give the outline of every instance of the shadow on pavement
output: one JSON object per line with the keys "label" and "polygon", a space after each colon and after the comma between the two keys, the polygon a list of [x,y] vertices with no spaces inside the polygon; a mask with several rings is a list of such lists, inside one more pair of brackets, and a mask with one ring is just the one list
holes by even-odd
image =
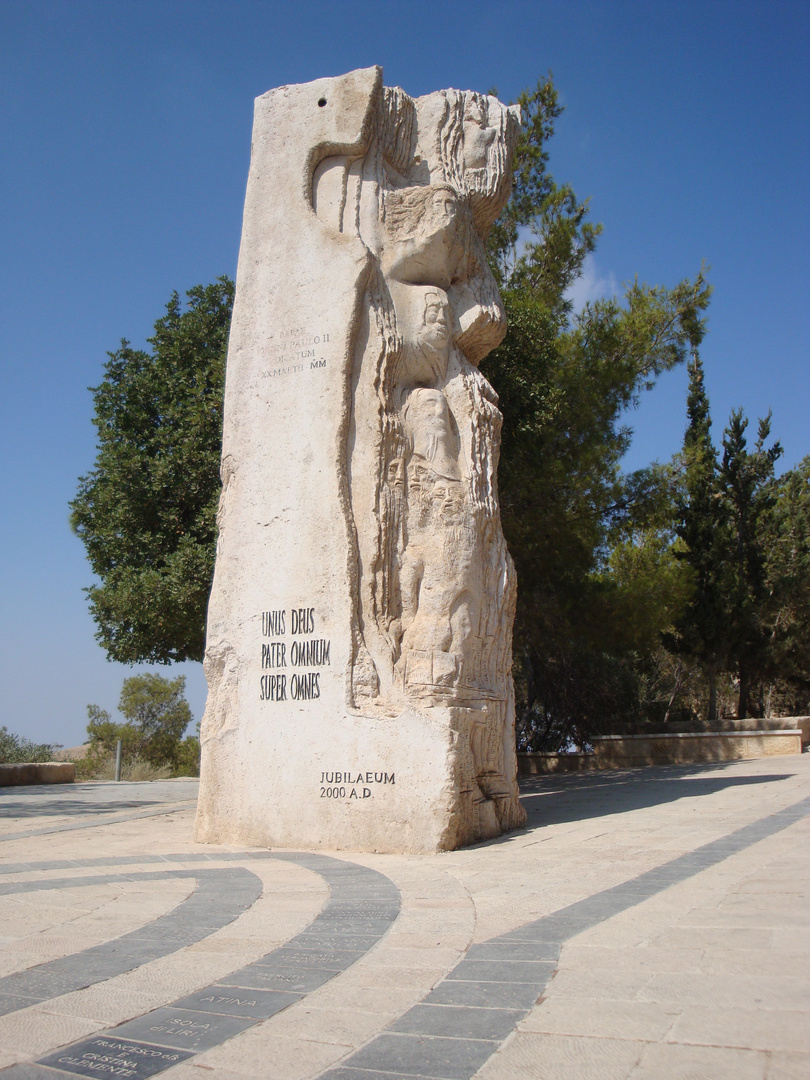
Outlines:
{"label": "shadow on pavement", "polygon": [[64,798],[54,798],[46,800],[32,801],[0,801],[0,811],[5,818],[22,818],[60,816],[79,816],[103,814],[160,805],[163,800],[120,800],[101,802]]}
{"label": "shadow on pavement", "polygon": [[[752,776],[716,775],[723,764],[714,764],[703,766],[665,767],[520,778],[521,800],[528,814],[527,829],[627,812],[673,802],[679,799],[710,795],[732,787],[768,783],[789,778],[792,774],[772,774]],[[712,776],[701,775],[710,769]]]}

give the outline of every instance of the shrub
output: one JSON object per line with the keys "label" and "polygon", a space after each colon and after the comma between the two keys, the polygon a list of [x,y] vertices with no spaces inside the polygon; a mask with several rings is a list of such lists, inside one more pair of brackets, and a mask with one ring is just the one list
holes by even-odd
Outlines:
{"label": "shrub", "polygon": [[62,744],[37,744],[26,738],[10,732],[3,725],[0,729],[0,764],[14,763],[48,762],[53,759],[53,751]]}

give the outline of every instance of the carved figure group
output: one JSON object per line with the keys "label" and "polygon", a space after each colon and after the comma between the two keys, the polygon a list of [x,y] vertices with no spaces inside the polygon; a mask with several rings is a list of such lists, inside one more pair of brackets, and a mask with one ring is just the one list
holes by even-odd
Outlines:
{"label": "carved figure group", "polygon": [[494,392],[475,366],[501,339],[506,328],[500,300],[485,258],[483,240],[509,194],[509,163],[518,129],[517,113],[482,95],[446,91],[413,101],[399,89],[385,88],[380,103],[379,133],[361,161],[338,157],[321,164],[315,179],[312,205],[333,228],[358,234],[374,256],[355,345],[352,416],[347,441],[348,486],[356,545],[356,601],[354,658],[349,696],[353,706],[393,715],[410,702],[456,708],[470,748],[469,791],[495,808],[501,829],[518,820],[504,775],[503,732],[511,702],[511,628],[515,603],[513,572],[500,527],[496,477],[501,417]]}

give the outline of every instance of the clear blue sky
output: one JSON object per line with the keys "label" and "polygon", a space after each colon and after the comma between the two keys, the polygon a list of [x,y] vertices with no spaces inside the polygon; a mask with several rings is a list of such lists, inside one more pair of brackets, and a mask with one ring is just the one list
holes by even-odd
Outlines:
{"label": "clear blue sky", "polygon": [[[235,272],[249,154],[253,98],[271,88],[381,63],[387,83],[417,95],[445,87],[497,90],[508,101],[551,69],[566,109],[550,148],[552,173],[591,201],[592,216],[606,227],[577,298],[612,292],[630,278],[672,285],[708,262],[715,291],[703,354],[718,440],[731,408],[741,405],[753,419],[769,410],[789,467],[809,453],[808,236],[810,9],[806,2],[543,2],[271,2],[267,0],[1,0],[0,5],[0,336],[3,530],[0,536],[0,724],[29,737],[74,745],[83,739],[89,701],[115,711],[122,680],[132,669],[108,663],[95,640],[82,588],[91,582],[82,544],[69,533],[67,505],[79,475],[93,468],[94,442],[88,386],[99,383],[106,354],[124,336],[142,345],[172,292]],[[636,433],[628,468],[667,458],[679,447],[684,427],[685,372],[669,374],[629,419]],[[199,665],[185,665],[195,720],[204,707],[205,685]]]}

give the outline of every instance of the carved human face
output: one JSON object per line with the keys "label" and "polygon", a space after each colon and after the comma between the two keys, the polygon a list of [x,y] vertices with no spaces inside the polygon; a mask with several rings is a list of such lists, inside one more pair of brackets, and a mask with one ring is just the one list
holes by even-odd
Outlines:
{"label": "carved human face", "polygon": [[435,347],[439,347],[447,342],[449,335],[448,305],[444,294],[432,291],[425,294],[425,305],[422,337],[425,342]]}
{"label": "carved human face", "polygon": [[438,218],[449,220],[455,217],[458,209],[458,201],[454,194],[446,189],[440,188],[434,192],[432,199],[434,215]]}
{"label": "carved human face", "polygon": [[390,486],[400,491],[404,489],[405,475],[404,459],[400,458],[396,458],[389,463],[387,471],[387,481]]}
{"label": "carved human face", "polygon": [[487,126],[487,114],[485,105],[476,99],[468,100],[465,106],[464,119],[464,163],[466,168],[475,169],[485,168],[487,164],[489,148],[495,138],[497,133],[495,128]]}
{"label": "carved human face", "polygon": [[438,479],[434,485],[432,495],[434,512],[445,525],[457,525],[464,523],[465,509],[463,489],[461,483]]}
{"label": "carved human face", "polygon": [[450,432],[449,409],[446,398],[441,391],[428,388],[417,388],[412,394],[409,400],[407,410],[407,424],[416,433],[421,431],[440,432]]}

